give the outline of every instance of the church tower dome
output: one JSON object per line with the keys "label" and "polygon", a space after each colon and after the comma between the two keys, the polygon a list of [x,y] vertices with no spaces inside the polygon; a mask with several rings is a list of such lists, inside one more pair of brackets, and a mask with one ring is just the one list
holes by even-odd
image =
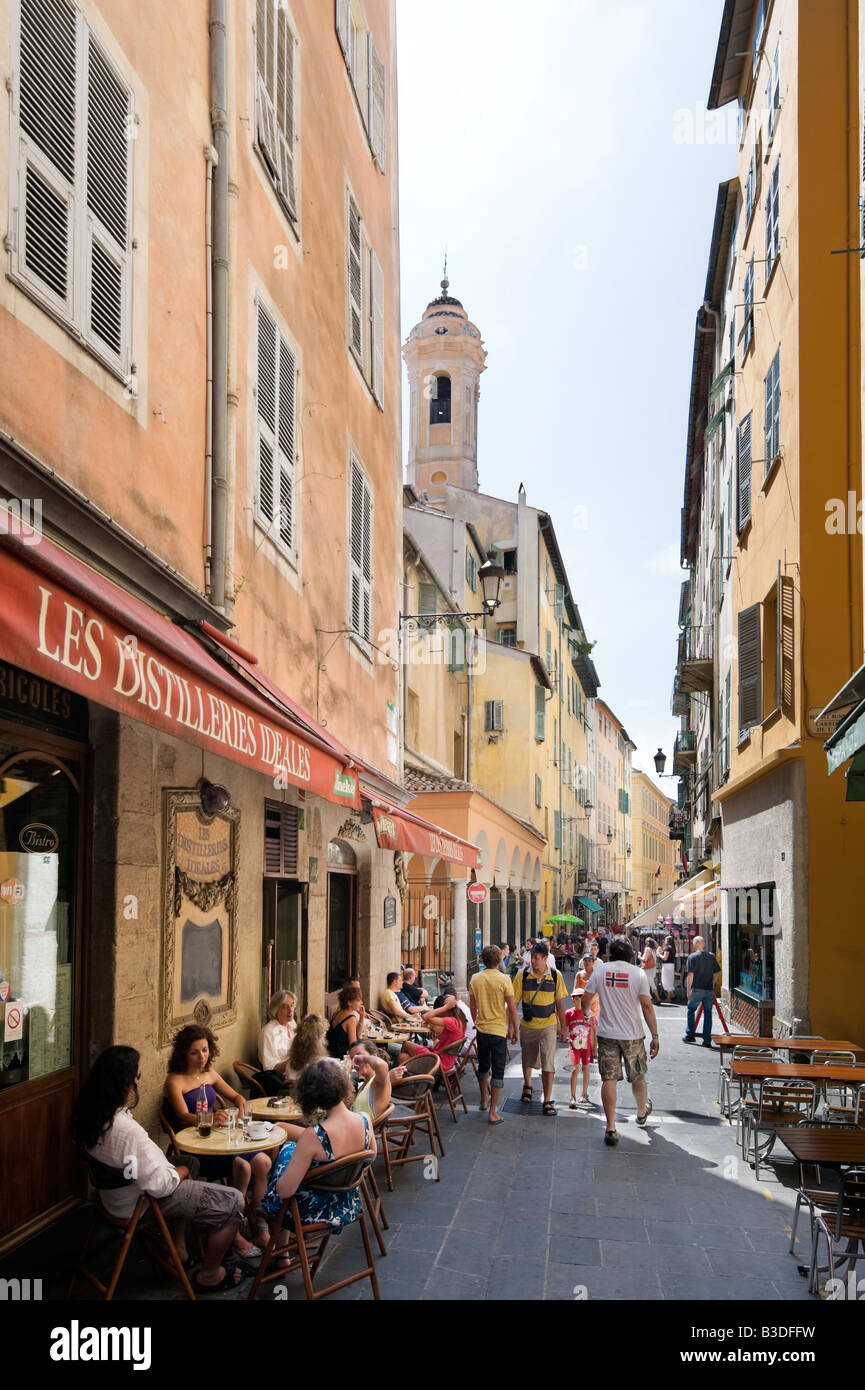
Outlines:
{"label": "church tower dome", "polygon": [[441,294],[428,304],[419,323],[411,331],[403,349],[409,377],[410,399],[408,481],[433,502],[442,502],[448,485],[478,491],[477,454],[477,411],[480,375],[487,362],[479,330],[470,320],[461,302],[449,294],[447,274],[441,282]]}

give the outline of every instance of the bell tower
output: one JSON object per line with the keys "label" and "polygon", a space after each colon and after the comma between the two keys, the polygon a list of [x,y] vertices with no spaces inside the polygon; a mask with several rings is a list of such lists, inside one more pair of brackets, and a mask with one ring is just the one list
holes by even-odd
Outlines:
{"label": "bell tower", "polygon": [[419,491],[427,493],[432,504],[443,501],[447,485],[478,492],[477,453],[477,414],[480,373],[485,369],[486,355],[479,330],[470,320],[460,301],[450,295],[447,275],[441,282],[442,293],[428,305],[420,321],[411,331],[403,349],[409,377],[410,397],[408,479]]}

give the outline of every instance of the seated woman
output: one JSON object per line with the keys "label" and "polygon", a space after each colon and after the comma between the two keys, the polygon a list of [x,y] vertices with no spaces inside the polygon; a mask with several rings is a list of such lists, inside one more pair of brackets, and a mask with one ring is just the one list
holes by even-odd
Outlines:
{"label": "seated woman", "polygon": [[468,1005],[458,998],[455,987],[449,984],[444,989],[441,997],[441,1002],[425,1016],[424,1023],[428,1023],[432,1018],[449,1016],[457,1019],[462,1014],[465,1037],[465,1043],[463,1051],[467,1050],[475,1039],[477,1030]]}
{"label": "seated woman", "polygon": [[[134,1176],[123,1186],[102,1192],[102,1201],[109,1214],[128,1220],[143,1192],[157,1200],[172,1233],[180,1260],[187,1262],[186,1228],[189,1221],[207,1230],[202,1266],[192,1282],[199,1293],[233,1287],[241,1277],[240,1267],[221,1264],[237,1234],[243,1211],[243,1195],[238,1189],[193,1180],[186,1165],[172,1165],[130,1113],[138,1102],[139,1053],[128,1046],[111,1046],[97,1058],[78,1096],[71,1117],[72,1139],[98,1162]],[[152,1213],[149,1208],[141,1224],[152,1225]]]}
{"label": "seated woman", "polygon": [[359,986],[349,984],[340,991],[336,1010],[332,1016],[326,1039],[329,1056],[340,1059],[345,1056],[359,1037],[363,1010],[362,994]]}
{"label": "seated woman", "polygon": [[[220,1052],[211,1029],[196,1025],[188,1025],[175,1034],[164,1091],[163,1107],[169,1122],[175,1130],[198,1124],[196,1107],[203,1085],[209,1107],[217,1124],[226,1123],[226,1109],[217,1105],[218,1094],[237,1107],[242,1116],[246,1110],[246,1102],[213,1068],[212,1064]],[[202,1174],[212,1178],[221,1178],[230,1172],[232,1184],[246,1196],[250,1224],[263,1224],[258,1214],[270,1167],[270,1159],[267,1153],[239,1154],[231,1159],[213,1159],[202,1164]],[[237,1246],[243,1256],[252,1255],[256,1248],[238,1236]]]}
{"label": "seated woman", "polygon": [[271,998],[268,1005],[268,1021],[259,1033],[258,1052],[261,1069],[255,1076],[268,1095],[276,1095],[286,1084],[286,1070],[290,1048],[297,1028],[294,1018],[297,997],[289,991],[280,989]]}
{"label": "seated woman", "polygon": [[308,1064],[328,1056],[325,1040],[327,1026],[325,1021],[320,1015],[308,1014],[299,1023],[290,1051],[285,1074],[288,1081],[295,1083],[300,1074]]}
{"label": "seated woman", "polygon": [[367,1115],[374,1122],[382,1117],[391,1105],[391,1079],[393,1074],[372,1040],[363,1039],[356,1042],[350,1049],[350,1053],[353,1069],[363,1084],[354,1097],[351,1108],[355,1113]]}
{"label": "seated woman", "polygon": [[398,1061],[401,1066],[415,1056],[431,1052],[440,1056],[442,1070],[449,1071],[455,1066],[456,1058],[452,1055],[443,1055],[446,1048],[463,1038],[465,1034],[464,1020],[459,1009],[448,1013],[428,1015],[426,1020],[431,1028],[436,1041],[431,1048],[407,1041],[403,1042]]}
{"label": "seated woman", "polygon": [[344,1069],[334,1059],[326,1058],[305,1067],[297,1082],[297,1098],[305,1116],[310,1117],[322,1110],[326,1112],[323,1122],[304,1128],[287,1124],[283,1126],[289,1136],[274,1160],[262,1205],[265,1214],[272,1220],[278,1215],[283,1200],[296,1195],[301,1218],[304,1223],[328,1222],[338,1231],[355,1220],[360,1211],[360,1189],[332,1193],[304,1191],[302,1181],[316,1167],[364,1150],[377,1152],[371,1121],[366,1114],[353,1114],[348,1108],[352,1095],[351,1083]]}

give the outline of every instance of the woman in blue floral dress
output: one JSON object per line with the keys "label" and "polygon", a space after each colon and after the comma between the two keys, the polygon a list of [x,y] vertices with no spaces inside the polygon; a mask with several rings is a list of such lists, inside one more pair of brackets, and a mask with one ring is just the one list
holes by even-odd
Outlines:
{"label": "woman in blue floral dress", "polygon": [[353,1095],[349,1078],[340,1064],[331,1058],[308,1064],[296,1082],[296,1095],[305,1116],[325,1111],[324,1121],[307,1128],[283,1125],[290,1137],[279,1151],[270,1170],[266,1192],[260,1208],[271,1222],[278,1216],[283,1200],[296,1195],[301,1219],[305,1224],[328,1222],[338,1231],[355,1220],[360,1212],[360,1189],[329,1193],[304,1190],[302,1183],[308,1172],[331,1161],[365,1150],[376,1153],[375,1138],[367,1116],[353,1113],[349,1108]]}

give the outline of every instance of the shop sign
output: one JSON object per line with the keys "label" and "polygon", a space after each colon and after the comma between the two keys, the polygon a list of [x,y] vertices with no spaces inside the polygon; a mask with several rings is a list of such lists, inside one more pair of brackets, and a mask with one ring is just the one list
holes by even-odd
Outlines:
{"label": "shop sign", "polygon": [[23,883],[14,878],[10,878],[0,883],[0,901],[6,902],[11,904],[18,903],[24,900],[25,894],[25,887]]}
{"label": "shop sign", "polygon": [[5,1003],[9,998],[11,991],[11,985],[8,981],[0,982],[0,1003]]}
{"label": "shop sign", "polygon": [[0,715],[15,720],[21,719],[31,724],[68,736],[86,736],[87,724],[87,702],[60,686],[4,661],[0,661]]}
{"label": "shop sign", "polygon": [[[0,548],[0,588],[5,598],[0,610],[0,644],[24,671],[48,679],[58,676],[71,691],[273,778],[278,787],[296,786],[316,793],[329,800],[359,805],[357,777],[341,768],[338,756],[316,746],[259,709],[263,699],[243,687],[190,636],[68,556],[71,578],[98,596],[84,598],[23,565],[13,554]],[[134,618],[139,633],[128,630]]]}
{"label": "shop sign", "polygon": [[397,917],[397,901],[395,896],[389,895],[384,898],[384,927],[387,928],[393,927],[396,923]]}
{"label": "shop sign", "polygon": [[847,717],[855,706],[855,702],[841,708],[830,711],[820,717],[822,707],[812,707],[807,710],[807,721],[809,733],[814,736],[825,739],[830,737]]}
{"label": "shop sign", "polygon": [[5,1020],[4,1039],[6,1043],[19,1040],[23,1037],[23,1007],[19,1004],[8,1004],[5,1008]]}
{"label": "shop sign", "polygon": [[475,847],[461,840],[455,839],[433,826],[398,815],[385,813],[373,806],[372,811],[378,846],[395,851],[402,850],[473,868],[478,868],[478,853]]}
{"label": "shop sign", "polygon": [[56,831],[42,823],[32,823],[22,828],[19,834],[19,844],[27,853],[36,854],[51,854],[57,852],[59,845],[59,837]]}

